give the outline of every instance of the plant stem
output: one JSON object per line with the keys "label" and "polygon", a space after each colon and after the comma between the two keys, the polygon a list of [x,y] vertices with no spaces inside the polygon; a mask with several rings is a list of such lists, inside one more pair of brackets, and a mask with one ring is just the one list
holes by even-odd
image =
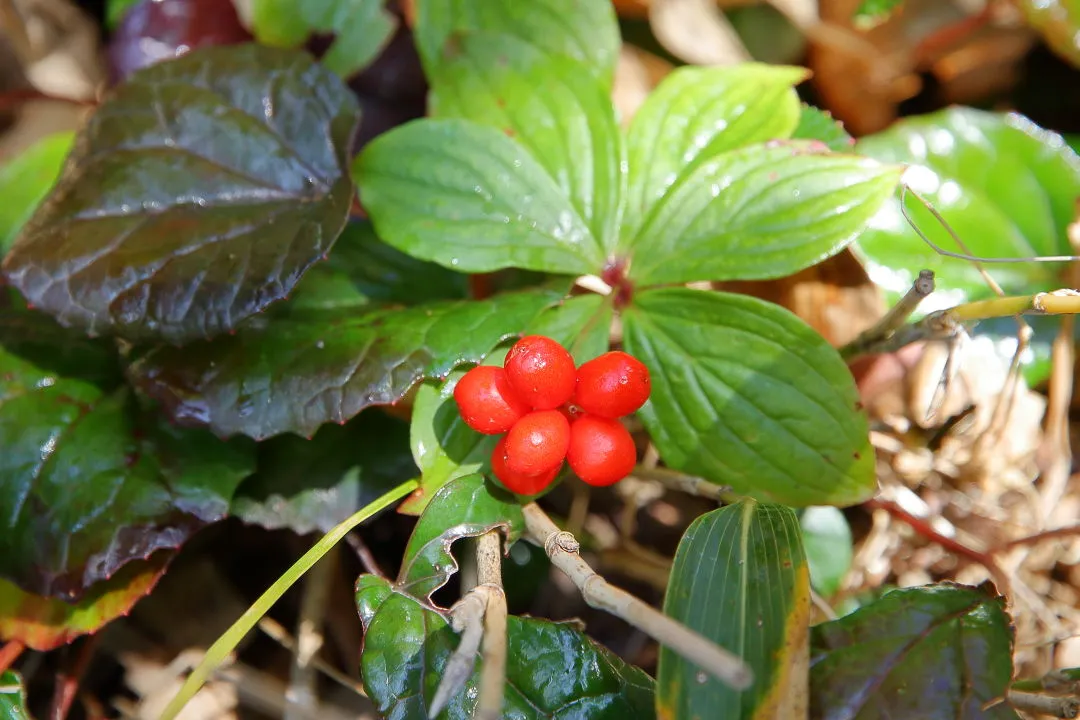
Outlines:
{"label": "plant stem", "polygon": [[394,504],[416,489],[419,485],[414,479],[398,486],[366,506],[329,531],[267,589],[235,623],[212,644],[199,664],[190,674],[181,688],[166,707],[159,720],[174,720],[186,704],[201,688],[211,674],[235,648],[244,637],[297,580],[315,565],[321,558],[356,526]]}
{"label": "plant stem", "polygon": [[1080,713],[1080,700],[1069,697],[1061,697],[1011,690],[1007,694],[1007,701],[1014,709],[1026,712],[1047,715],[1058,718],[1077,718]]}
{"label": "plant stem", "polygon": [[587,604],[617,616],[639,629],[735,689],[745,689],[753,683],[752,671],[743,660],[696,632],[669,617],[623,590],[612,585],[592,569],[579,555],[580,546],[572,534],[561,531],[536,503],[530,503],[522,509],[529,535],[544,548],[553,565],[569,577],[579,589]]}
{"label": "plant stem", "polygon": [[841,349],[841,356],[846,359],[867,353],[869,349],[892,337],[915,311],[922,300],[931,294],[935,290],[934,275],[931,270],[922,270],[910,289],[880,320]]}
{"label": "plant stem", "polygon": [[478,720],[499,720],[502,714],[506,680],[507,644],[507,607],[501,579],[502,539],[500,532],[496,530],[481,535],[477,544],[477,565],[479,586],[488,589],[484,618],[483,655],[484,662],[481,671],[477,709],[474,717]]}

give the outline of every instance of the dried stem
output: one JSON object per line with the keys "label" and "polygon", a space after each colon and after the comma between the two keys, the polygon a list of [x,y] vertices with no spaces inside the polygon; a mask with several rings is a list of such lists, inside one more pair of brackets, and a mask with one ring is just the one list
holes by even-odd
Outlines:
{"label": "dried stem", "polygon": [[[327,663],[327,662],[317,655],[311,658],[311,662],[314,667],[329,678],[346,689],[350,690],[363,697],[368,697],[362,685],[353,678]],[[258,629],[290,652],[296,652],[297,643],[284,627],[271,618],[264,617],[258,621]]]}
{"label": "dried stem", "polygon": [[669,489],[721,503],[730,503],[737,500],[730,487],[715,484],[703,478],[660,467],[652,468],[637,466],[633,471],[632,475],[643,480],[657,481]]}
{"label": "dried stem", "polygon": [[935,290],[934,275],[931,270],[922,270],[910,289],[875,325],[867,329],[840,350],[841,356],[848,359],[865,354],[893,336],[916,310],[921,301]]}
{"label": "dried stem", "polygon": [[1061,697],[1011,690],[1007,693],[1007,701],[1014,709],[1026,712],[1047,715],[1058,718],[1077,718],[1080,714],[1080,700],[1070,697]]}
{"label": "dried stem", "polygon": [[580,546],[572,534],[561,531],[536,503],[530,503],[522,509],[529,534],[534,541],[543,546],[552,563],[572,580],[590,606],[613,614],[639,629],[735,689],[746,689],[753,681],[752,672],[742,659],[626,592],[610,584],[590,567],[579,555]]}
{"label": "dried stem", "polygon": [[322,631],[329,588],[337,565],[337,547],[330,549],[325,557],[312,568],[304,582],[296,644],[294,649],[289,684],[286,694],[286,704],[284,720],[299,720],[304,717],[317,716],[319,703],[316,687],[316,678],[313,660],[321,649],[324,640]]}

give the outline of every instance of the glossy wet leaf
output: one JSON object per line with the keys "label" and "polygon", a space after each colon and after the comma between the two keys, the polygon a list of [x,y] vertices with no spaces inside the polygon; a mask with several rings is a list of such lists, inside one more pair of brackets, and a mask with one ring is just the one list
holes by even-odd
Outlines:
{"label": "glossy wet leaf", "polygon": [[109,578],[93,584],[82,598],[72,604],[60,599],[32,594],[5,580],[0,580],[0,641],[16,640],[35,650],[47,651],[69,643],[81,636],[94,633],[113,620],[126,615],[140,599],[150,593],[165,570],[172,553],[159,551],[148,560],[136,560],[126,565]]}
{"label": "glossy wet leaf", "polygon": [[629,275],[640,284],[677,283],[706,280],[777,278],[796,272],[837,253],[854,240],[895,189],[900,173],[899,168],[860,157],[826,152],[820,143],[794,140],[776,144],[758,145],[727,152],[693,166],[647,213],[636,236],[629,243],[634,256]]}
{"label": "glossy wet leaf", "polygon": [[4,274],[36,306],[55,316],[61,323],[91,333],[116,334],[132,340],[163,339],[178,343],[220,334],[287,295],[307,269],[330,250],[349,212],[353,192],[347,166],[349,145],[358,118],[356,101],[339,79],[304,53],[246,45],[200,49],[142,70],[113,90],[82,130],[59,183],[25,227],[3,265]]}
{"label": "glossy wet leaf", "polygon": [[867,418],[857,409],[858,397],[852,376],[834,348],[796,316],[777,306],[748,296],[674,288],[640,292],[623,314],[625,349],[646,364],[652,376],[652,396],[639,413],[666,464],[730,487],[742,494],[795,506],[820,504],[849,505],[869,499],[876,487],[873,450],[869,442]]}
{"label": "glossy wet leaf", "polygon": [[463,272],[486,272],[509,267],[568,274],[601,272],[606,257],[600,239],[596,238],[557,183],[525,147],[493,127],[458,119],[427,119],[410,123],[383,134],[367,145],[353,166],[362,202],[381,238],[387,243],[415,257]]}
{"label": "glossy wet leaf", "polygon": [[838,591],[845,576],[850,569],[853,555],[853,543],[851,531],[843,512],[833,506],[815,506],[807,508],[800,513],[799,519],[803,544],[809,565],[811,582],[815,590],[827,599]]}
{"label": "glossy wet leaf", "polygon": [[266,45],[282,47],[300,47],[313,35],[334,35],[333,41],[320,59],[321,64],[343,77],[348,77],[360,71],[372,61],[388,42],[397,25],[396,19],[384,6],[383,0],[306,0],[299,2],[292,0],[254,0],[251,7],[252,31],[257,40]]}
{"label": "glossy wet leaf", "polygon": [[[1065,229],[1075,216],[1075,200],[1080,194],[1080,160],[1058,135],[1038,128],[1021,116],[992,113],[965,108],[953,108],[924,116],[902,120],[887,131],[859,140],[858,151],[885,161],[911,163],[903,180],[936,207],[976,257],[1021,258],[1042,255],[1071,255]],[[938,292],[920,308],[924,311],[994,294],[971,262],[939,255],[916,235],[901,215],[898,197],[883,206],[856,246],[873,281],[894,295],[906,292],[921,269],[933,269]],[[1007,294],[1025,294],[1060,287],[1061,265],[1042,263],[989,264],[987,268]],[[952,252],[963,252],[944,229],[914,197],[908,196],[907,207],[918,227],[937,245]]]}
{"label": "glossy wet leaf", "polygon": [[[445,381],[426,381],[419,387],[414,402],[410,422],[410,443],[415,463],[421,470],[420,487],[399,506],[399,512],[419,515],[439,490],[452,480],[479,472],[487,465],[498,438],[481,434],[468,427],[461,418],[453,393],[457,383],[470,368],[459,368],[450,373]],[[501,364],[506,352],[497,350],[484,360],[484,364]]]}
{"label": "glossy wet leaf", "polygon": [[32,720],[26,705],[26,694],[21,675],[17,672],[8,670],[0,674],[0,720]]}
{"label": "glossy wet leaf", "polygon": [[0,205],[0,258],[7,252],[20,230],[52,187],[60,173],[74,138],[74,133],[64,132],[45,137],[0,166],[0,197],[5,198]]}
{"label": "glossy wet leaf", "polygon": [[462,31],[484,31],[511,35],[536,45],[548,55],[562,55],[579,61],[582,72],[593,74],[609,88],[613,81],[621,40],[615,12],[609,0],[531,0],[527,2],[476,2],[472,0],[417,0],[416,43],[427,74],[435,75],[447,51],[448,42],[454,42],[456,34]]}
{"label": "glossy wet leaf", "polygon": [[361,413],[343,426],[332,424],[322,426],[311,440],[289,433],[259,444],[257,473],[241,484],[231,504],[231,514],[248,523],[271,529],[288,528],[300,534],[326,532],[372,501],[416,474],[416,468],[408,451],[408,426],[402,421],[376,409]]}
{"label": "glossy wet leaf", "polygon": [[1012,676],[1012,631],[1003,598],[995,596],[988,587],[977,588],[948,584],[893,590],[878,600],[838,620],[817,625],[811,630],[811,718],[826,720],[869,720],[908,717],[930,720],[973,720],[977,718],[1017,718],[1016,713],[1003,703],[984,710],[983,706],[1004,695]]}
{"label": "glossy wet leaf", "polygon": [[513,495],[487,481],[483,475],[473,474],[458,478],[444,485],[428,503],[413,532],[405,551],[395,588],[425,601],[457,571],[458,565],[450,551],[453,542],[466,537],[475,537],[495,529],[500,530],[510,543],[516,540],[523,528],[521,506]]}
{"label": "glossy wet leaf", "polygon": [[398,402],[420,379],[442,377],[459,364],[480,361],[499,341],[519,332],[545,307],[558,299],[558,294],[543,289],[501,295],[482,301],[450,301],[403,308],[381,307],[345,308],[307,312],[298,311],[248,324],[234,335],[178,348],[162,347],[143,358],[130,369],[131,378],[151,396],[161,401],[170,415],[181,423],[205,424],[221,436],[241,433],[259,439],[289,431],[309,437],[322,423],[347,421],[367,407]]}
{"label": "glossy wet leaf", "polygon": [[1023,13],[1027,24],[1037,30],[1051,49],[1075,68],[1080,66],[1080,2],[1076,0],[1020,0],[1017,4]]}
{"label": "glossy wet leaf", "polygon": [[139,411],[130,392],[123,389],[107,393],[94,384],[46,371],[0,348],[0,481],[0,575],[30,592],[76,600],[90,585],[112,576],[122,565],[161,549],[177,547],[196,530],[225,516],[235,488],[254,469],[253,448],[247,443],[223,443],[204,431],[179,430]]}
{"label": "glossy wet leaf", "polygon": [[611,252],[615,247],[625,179],[622,139],[608,90],[600,80],[583,71],[581,64],[567,57],[547,54],[530,43],[506,34],[466,33],[455,38],[431,79],[433,90],[429,106],[435,116],[464,118],[494,127],[525,146],[571,200],[576,212],[605,250]]}
{"label": "glossy wet leaf", "polygon": [[[507,683],[503,717],[525,720],[586,718],[600,720],[633,720],[654,718],[652,681],[645,673],[628,664],[569,625],[542,620],[512,616],[508,618]],[[381,716],[409,720],[427,720],[427,711],[448,659],[459,640],[442,615],[409,596],[390,591],[378,579],[362,580],[364,585],[358,596],[367,623],[360,670],[368,693]],[[463,691],[453,698],[438,720],[466,720],[472,716],[478,674],[474,672]]]}
{"label": "glossy wet leaf", "polygon": [[612,298],[591,293],[571,297],[545,310],[527,330],[527,334],[538,334],[553,338],[563,344],[573,356],[577,366],[608,351],[614,311]]}
{"label": "glossy wet leaf", "polygon": [[850,151],[855,145],[855,140],[845,130],[842,123],[834,118],[828,111],[824,111],[816,107],[803,104],[801,108],[798,124],[790,137],[794,139],[816,140],[822,142],[831,150],[838,152]]}
{"label": "glossy wet leaf", "polygon": [[0,348],[46,371],[87,381],[103,388],[115,387],[123,381],[119,355],[115,343],[108,339],[91,339],[61,326],[52,318],[44,313],[29,309],[20,294],[12,288],[0,288]]}
{"label": "glossy wet leaf", "polygon": [[800,68],[747,63],[732,67],[716,68],[686,67],[675,70],[658,85],[635,115],[628,131],[629,186],[622,234],[623,246],[632,244],[653,207],[667,194],[673,192],[699,166],[725,152],[765,141],[789,137],[799,119],[799,102],[793,86],[807,78],[807,71]]}
{"label": "glossy wet leaf", "polygon": [[360,293],[370,301],[399,303],[409,305],[445,299],[464,299],[468,293],[468,276],[442,267],[434,263],[418,260],[386,244],[378,238],[369,222],[353,221],[347,225],[325,265],[329,271],[340,274]]}
{"label": "glossy wet leaf", "polygon": [[744,659],[754,672],[754,684],[746,691],[738,691],[712,678],[700,681],[701,669],[661,644],[657,682],[657,706],[661,717],[686,718],[804,718],[808,702],[806,677],[810,610],[809,570],[801,544],[797,517],[790,508],[748,500],[710,512],[694,521],[680,540],[664,603],[664,612]]}

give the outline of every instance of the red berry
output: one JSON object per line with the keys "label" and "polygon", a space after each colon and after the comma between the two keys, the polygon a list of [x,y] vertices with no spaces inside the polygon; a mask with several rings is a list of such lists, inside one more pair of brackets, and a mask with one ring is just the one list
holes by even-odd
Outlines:
{"label": "red berry", "polygon": [[531,475],[513,472],[506,466],[506,437],[501,437],[496,445],[491,456],[491,465],[493,473],[506,488],[519,495],[534,495],[544,490],[557,476],[562,463],[546,473]]}
{"label": "red berry", "polygon": [[470,427],[480,433],[494,435],[508,431],[512,426],[528,412],[528,407],[517,397],[509,383],[504,369],[496,366],[477,366],[466,373],[455,386],[454,397],[464,422]]}
{"label": "red berry", "polygon": [[541,474],[559,466],[565,460],[570,437],[570,425],[565,416],[558,410],[535,411],[526,415],[513,426],[506,436],[506,465],[512,472],[533,475]]}
{"label": "red berry", "polygon": [[649,397],[651,386],[648,369],[638,360],[625,352],[611,351],[585,363],[577,371],[577,381],[573,402],[587,413],[611,419],[622,417],[639,409]]}
{"label": "red berry", "polygon": [[575,368],[573,359],[567,350],[557,342],[547,337],[534,335],[522,338],[510,350],[506,357],[504,364],[510,384],[530,407],[537,410],[551,410],[569,401],[575,389]]}
{"label": "red berry", "polygon": [[585,415],[576,420],[571,427],[567,459],[572,470],[587,484],[595,486],[605,486],[613,484],[627,476],[632,470],[636,461],[636,449],[629,431],[617,420],[589,415]]}

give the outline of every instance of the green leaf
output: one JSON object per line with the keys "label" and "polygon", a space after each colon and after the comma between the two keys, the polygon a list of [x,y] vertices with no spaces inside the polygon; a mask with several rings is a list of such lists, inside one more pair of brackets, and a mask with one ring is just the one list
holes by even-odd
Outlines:
{"label": "green leaf", "polygon": [[377,498],[415,475],[416,468],[408,451],[408,427],[404,422],[376,410],[368,410],[342,426],[331,424],[322,426],[310,441],[292,434],[282,435],[260,444],[257,473],[240,486],[231,504],[231,514],[248,523],[271,529],[288,528],[300,534],[315,532],[325,533]]}
{"label": "green leaf", "polygon": [[461,538],[474,537],[499,528],[506,536],[508,544],[514,542],[520,534],[524,524],[520,505],[513,495],[486,481],[483,475],[475,474],[455,479],[442,487],[430,501],[413,531],[405,551],[395,589],[429,602],[431,594],[444,585],[459,568],[450,550],[453,543]]}
{"label": "green leaf", "polygon": [[807,562],[802,549],[797,518],[791,509],[777,505],[763,505],[749,499],[708,513],[693,522],[679,544],[664,603],[664,612],[744,659],[754,672],[754,686],[740,692],[712,678],[702,681],[700,668],[661,644],[657,683],[657,705],[660,716],[678,718],[804,718],[808,701],[806,682],[810,596]]}
{"label": "green leaf", "polygon": [[32,720],[26,705],[26,694],[21,675],[11,670],[0,673],[0,720]]}
{"label": "green leaf", "polygon": [[808,77],[806,69],[745,63],[733,67],[717,68],[686,67],[675,70],[657,86],[634,116],[628,133],[629,183],[622,237],[624,247],[632,244],[647,220],[651,210],[700,166],[725,152],[768,140],[789,137],[799,119],[799,102],[793,86]]}
{"label": "green leaf", "polygon": [[370,223],[354,221],[348,224],[336,243],[334,249],[325,265],[329,270],[340,274],[349,280],[352,285],[370,301],[391,302],[411,305],[446,299],[464,299],[468,293],[468,276],[410,256],[388,245],[379,239]]}
{"label": "green leaf", "polygon": [[161,339],[181,343],[222,333],[287,295],[306,270],[329,251],[346,220],[353,193],[347,165],[352,133],[357,121],[357,102],[341,81],[302,52],[246,45],[198,49],[177,59],[143,68],[114,90],[82,130],[58,184],[25,227],[3,264],[4,275],[35,305],[69,326],[91,333],[113,333],[131,340]]}
{"label": "green leaf", "polygon": [[148,560],[136,560],[125,565],[109,578],[95,583],[89,587],[85,595],[74,603],[30,593],[5,580],[0,580],[0,639],[7,641],[15,640],[35,650],[47,651],[69,643],[81,636],[95,633],[106,624],[129,613],[132,607],[143,597],[150,593],[164,572],[174,553],[162,551],[156,553]]}
{"label": "green leaf", "polygon": [[579,61],[582,72],[594,74],[609,89],[613,81],[621,40],[614,8],[608,0],[531,0],[527,2],[456,0],[417,0],[416,44],[427,74],[431,77],[437,74],[439,65],[445,60],[444,47],[460,31],[484,31],[512,35],[536,45],[548,55],[564,55]]}
{"label": "green leaf", "polygon": [[20,230],[55,183],[74,140],[74,133],[64,132],[45,137],[23,151],[11,161],[0,166],[0,196],[5,199],[0,205],[0,258],[4,255],[11,246]]}
{"label": "green leaf", "polygon": [[[487,465],[498,438],[494,436],[485,436],[468,427],[461,418],[459,410],[453,396],[454,387],[469,369],[461,368],[451,372],[444,382],[426,381],[419,388],[414,402],[410,424],[410,443],[415,463],[421,470],[420,489],[409,497],[399,508],[399,512],[419,515],[439,490],[452,480],[476,473]],[[497,351],[486,357],[483,364],[501,364],[506,352]]]}
{"label": "green leaf", "polygon": [[385,9],[383,0],[283,0],[254,0],[252,4],[252,33],[261,44],[280,47],[300,47],[314,34],[332,34],[336,37],[319,61],[341,77],[349,77],[366,67],[386,45],[398,25],[395,17]]}
{"label": "green leaf", "polygon": [[140,1],[138,0],[106,0],[105,5],[105,15],[106,27],[111,30],[115,29],[119,24],[129,9]]}
{"label": "green leaf", "polygon": [[849,505],[868,500],[877,486],[866,416],[857,410],[858,396],[853,379],[837,352],[796,316],[775,305],[748,296],[674,288],[641,292],[623,314],[625,348],[647,365],[652,376],[652,396],[639,413],[667,465],[731,486],[738,493],[795,506],[818,504]]}
{"label": "green leaf", "polygon": [[802,104],[798,124],[791,136],[794,139],[818,140],[826,145],[830,149],[837,152],[850,151],[855,145],[855,140],[846,131],[841,122],[833,118],[829,112],[806,104]]}
{"label": "green leaf", "polygon": [[558,185],[525,147],[491,127],[457,119],[426,119],[409,123],[382,135],[366,146],[352,168],[360,189],[360,197],[382,240],[413,256],[464,272],[485,272],[511,267],[567,274],[596,273],[602,269],[606,256],[603,248]]}
{"label": "green leaf", "polygon": [[287,431],[310,437],[322,423],[346,421],[368,406],[396,403],[421,379],[445,376],[456,365],[481,360],[497,343],[519,332],[544,308],[560,297],[547,289],[497,295],[487,300],[442,302],[405,308],[368,307],[289,313],[267,322],[260,318],[231,335],[178,348],[161,346],[132,365],[128,374],[178,422],[204,424],[223,437],[239,432],[259,440]]}
{"label": "green leaf", "polygon": [[984,706],[1004,696],[1012,676],[1012,633],[1003,598],[995,596],[988,587],[974,588],[948,584],[896,590],[842,618],[815,626],[811,631],[811,717],[832,720],[870,720],[892,718],[918,718],[926,720],[973,720],[977,718],[1014,718],[1018,717],[1004,702],[983,710]]}
{"label": "green leaf", "polygon": [[1022,12],[1029,26],[1037,30],[1051,49],[1075,68],[1080,67],[1080,2],[1076,0],[1020,0],[1017,4]]}
{"label": "green leaf", "polygon": [[[508,618],[507,687],[502,717],[524,720],[587,718],[591,720],[642,720],[654,718],[652,679],[569,625],[542,620],[512,616]],[[406,720],[428,720],[427,711],[450,655],[460,640],[440,613],[409,596],[388,591],[384,581],[373,579],[364,582],[357,599],[368,618],[360,667],[365,687],[381,716]],[[475,671],[463,690],[453,698],[439,720],[469,720],[475,704],[477,676]]]}
{"label": "green leaf", "polygon": [[535,46],[513,36],[484,33],[468,33],[456,38],[431,80],[433,92],[430,103],[434,115],[475,121],[497,128],[524,145],[552,177],[596,239],[609,253],[615,249],[625,176],[622,138],[608,89],[571,58],[546,55]]}
{"label": "green leaf", "polygon": [[850,569],[853,555],[853,543],[851,531],[844,514],[837,508],[830,506],[807,507],[799,516],[803,544],[809,565],[811,582],[815,590],[825,597],[831,597],[838,591],[845,576]]}
{"label": "green leaf", "polygon": [[610,335],[614,312],[613,298],[590,293],[571,297],[545,310],[527,329],[526,333],[543,335],[557,340],[569,350],[578,366],[608,351]]}
{"label": "green leaf", "polygon": [[203,431],[180,431],[138,411],[130,392],[123,389],[110,393],[84,381],[50,373],[0,348],[0,482],[0,575],[32,593],[76,600],[92,584],[110,577],[125,563],[164,548],[176,548],[198,528],[224,517],[235,488],[253,469],[253,448],[247,443],[224,444]]}
{"label": "green leaf", "polygon": [[868,29],[885,21],[903,6],[904,0],[862,0],[854,13],[853,18],[855,25],[863,29]]}
{"label": "green leaf", "polygon": [[652,207],[631,246],[634,253],[629,275],[640,284],[679,283],[704,280],[765,279],[784,276],[806,268],[840,251],[855,238],[896,187],[900,169],[860,157],[823,152],[820,142],[789,141],[754,146],[721,154],[680,176],[675,186]]}
{"label": "green leaf", "polygon": [[[1075,200],[1080,194],[1080,160],[1059,135],[1040,129],[1021,116],[998,114],[963,108],[953,108],[924,116],[902,120],[887,131],[859,140],[858,151],[884,161],[911,164],[903,180],[935,206],[975,256],[1001,258],[1072,254],[1065,231],[1075,215]],[[939,302],[949,305],[993,295],[973,263],[940,255],[916,235],[901,214],[898,198],[884,205],[855,246],[873,281],[891,293],[906,293],[921,268],[934,270]],[[1007,294],[1026,294],[1059,287],[1062,265],[1030,262],[986,266]],[[906,204],[917,226],[938,246],[953,252],[963,252],[930,213],[912,196]],[[931,300],[921,308],[926,312],[938,306]]]}

